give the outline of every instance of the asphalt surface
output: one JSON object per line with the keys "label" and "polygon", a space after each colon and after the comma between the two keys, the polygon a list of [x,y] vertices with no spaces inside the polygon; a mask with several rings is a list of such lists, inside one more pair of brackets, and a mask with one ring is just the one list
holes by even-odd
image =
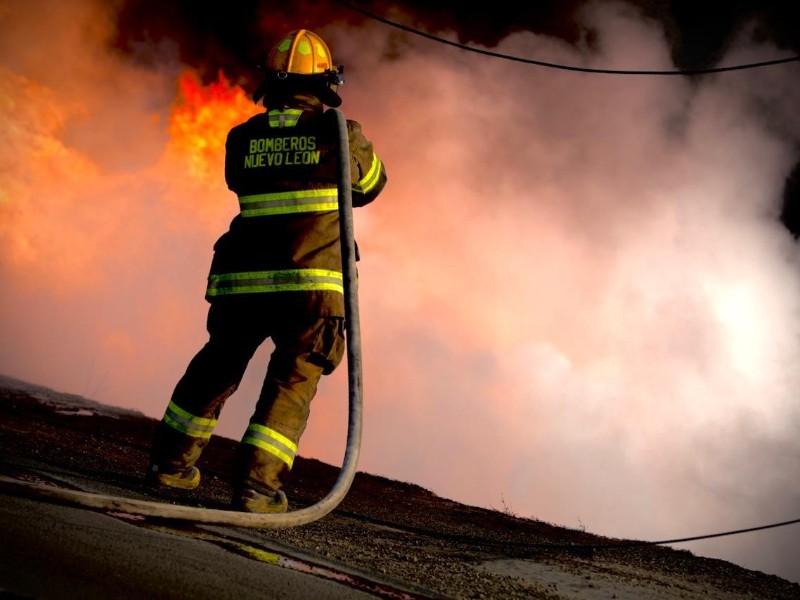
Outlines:
{"label": "asphalt surface", "polygon": [[[304,563],[281,554],[242,544],[219,545],[225,538],[211,535],[206,539],[180,534],[179,530],[159,530],[151,525],[147,527],[125,515],[115,516],[3,494],[0,510],[0,588],[5,597],[33,598],[43,600],[124,598],[129,600],[178,599],[240,600],[255,599],[307,600],[311,598],[326,600],[374,598],[379,596],[363,592],[331,578],[333,571],[327,577],[298,571]],[[298,567],[283,566],[286,562],[295,562]]]}

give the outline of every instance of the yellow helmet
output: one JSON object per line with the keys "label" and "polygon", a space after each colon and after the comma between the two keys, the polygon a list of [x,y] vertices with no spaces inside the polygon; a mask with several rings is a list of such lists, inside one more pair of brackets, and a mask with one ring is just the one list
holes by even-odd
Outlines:
{"label": "yellow helmet", "polygon": [[272,93],[272,98],[281,98],[291,92],[303,92],[313,94],[326,104],[335,107],[341,104],[341,99],[337,92],[338,85],[344,84],[342,65],[334,67],[328,46],[317,34],[305,29],[298,29],[285,34],[271,51],[266,61],[260,66],[265,72],[265,78],[254,94],[253,99],[256,104],[264,97]]}
{"label": "yellow helmet", "polygon": [[309,75],[323,73],[331,69],[333,65],[329,49],[324,41],[316,34],[303,28],[288,33],[280,40],[272,50],[265,66],[273,71]]}

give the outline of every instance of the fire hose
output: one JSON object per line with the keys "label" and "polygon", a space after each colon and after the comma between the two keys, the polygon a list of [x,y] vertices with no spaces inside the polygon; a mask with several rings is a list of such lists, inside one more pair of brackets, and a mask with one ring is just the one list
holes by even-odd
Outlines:
{"label": "fire hose", "polygon": [[344,115],[339,109],[330,108],[325,112],[335,117],[338,133],[338,192],[346,323],[346,337],[349,401],[348,432],[343,464],[337,479],[328,494],[311,506],[284,513],[266,514],[168,504],[163,502],[133,499],[42,485],[0,476],[0,489],[10,490],[24,496],[60,504],[153,517],[209,524],[272,529],[288,528],[309,523],[321,518],[334,510],[347,494],[355,476],[361,440],[362,418],[362,393],[361,356],[356,264],[352,203],[348,131]]}

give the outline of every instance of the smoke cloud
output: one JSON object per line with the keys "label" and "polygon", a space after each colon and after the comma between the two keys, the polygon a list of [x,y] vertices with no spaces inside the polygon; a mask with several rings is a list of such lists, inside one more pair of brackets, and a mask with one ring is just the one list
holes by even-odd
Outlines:
{"label": "smoke cloud", "polygon": [[[610,536],[652,540],[704,534],[798,518],[800,345],[800,278],[797,243],[778,221],[785,178],[798,159],[800,82],[796,64],[699,77],[603,76],[547,69],[485,57],[397,34],[377,23],[357,27],[332,18],[313,28],[329,41],[336,61],[346,64],[343,111],[361,122],[388,169],[389,185],[375,204],[356,210],[365,386],[361,470],[423,485],[441,496]],[[0,372],[160,417],[175,383],[206,338],[204,287],[213,242],[236,212],[235,198],[224,186],[219,134],[247,109],[234,88],[221,98],[204,97],[211,111],[184,111],[190,94],[178,56],[165,45],[158,68],[134,64],[108,49],[116,17],[88,0],[80,4],[0,2],[0,112],[5,125],[0,133],[0,273],[6,286],[0,301]],[[575,17],[598,33],[591,47],[531,33],[509,34],[494,51],[555,62],[611,69],[674,69],[663,30],[627,5],[603,2],[588,5]],[[681,546],[799,582],[797,536],[792,527]],[[347,424],[346,368],[324,379],[299,453],[338,465],[343,457]],[[240,390],[228,401],[217,433],[238,439],[245,427],[271,351],[268,343],[257,354]],[[783,53],[743,32],[724,58],[724,65],[768,60]]]}

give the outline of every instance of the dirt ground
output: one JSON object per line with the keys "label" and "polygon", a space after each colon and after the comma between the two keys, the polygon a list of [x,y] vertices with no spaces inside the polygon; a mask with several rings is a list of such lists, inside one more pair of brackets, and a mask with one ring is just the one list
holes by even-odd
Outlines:
{"label": "dirt ground", "polygon": [[[281,549],[289,556],[302,558],[303,564],[330,568],[362,581],[361,589],[371,589],[377,597],[408,598],[598,599],[655,600],[678,598],[730,599],[800,599],[800,585],[775,576],[749,570],[724,561],[695,556],[689,551],[608,538],[443,499],[421,487],[359,472],[347,496],[332,513],[313,523],[294,528],[262,530],[210,527],[167,527],[175,535],[213,536],[248,547],[251,555]],[[214,436],[200,463],[204,485],[191,492],[157,493],[144,486],[148,447],[156,421],[144,416],[0,376],[0,475],[26,481],[43,481],[51,486],[81,483],[85,491],[120,490],[130,497],[227,510],[231,492],[226,480],[235,441]],[[286,487],[291,510],[314,504],[333,488],[339,469],[318,461],[299,457]]]}

